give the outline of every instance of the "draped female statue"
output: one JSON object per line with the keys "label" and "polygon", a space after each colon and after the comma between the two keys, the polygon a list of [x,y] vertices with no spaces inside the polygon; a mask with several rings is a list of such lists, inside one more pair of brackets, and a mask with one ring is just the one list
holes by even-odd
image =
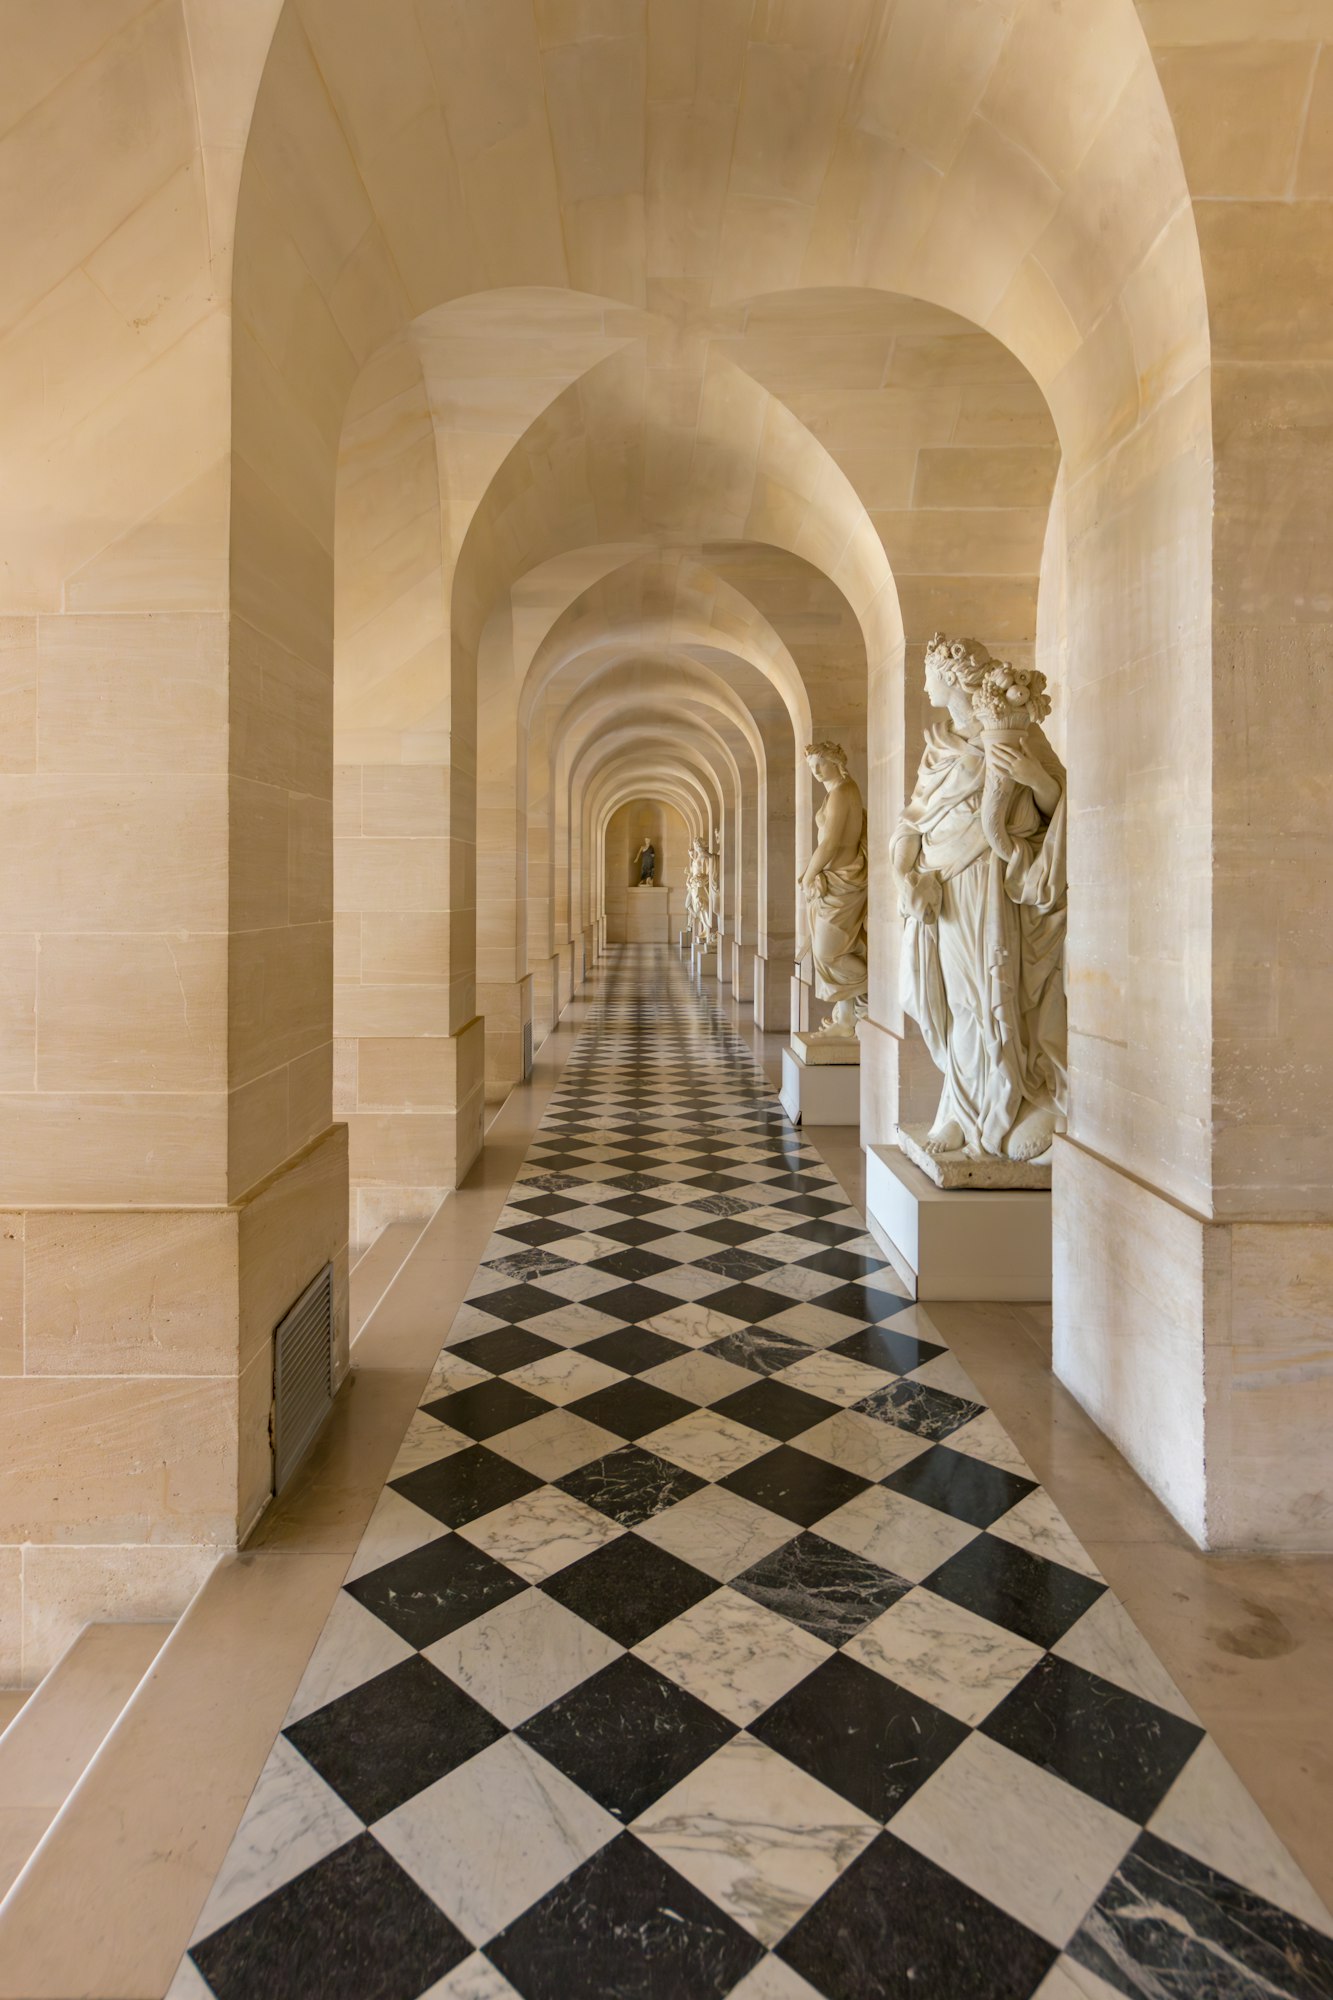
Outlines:
{"label": "draped female statue", "polygon": [[837,743],[819,742],[808,745],[805,754],[814,775],[828,794],[816,817],[817,842],[799,883],[806,900],[817,997],[834,1003],[832,1015],[824,1019],[820,1033],[854,1037],[856,1021],[865,1013],[869,983],[866,926],[868,878],[865,811],[860,789],[849,774],[845,752]]}
{"label": "draped female statue", "polygon": [[944,1081],[937,1117],[923,1144],[928,1152],[1031,1161],[1046,1153],[1064,1118],[1067,1042],[1063,964],[1066,921],[1066,773],[1039,725],[1050,710],[1044,675],[996,660],[975,641],[952,641],[936,634],[926,653],[926,691],[949,718],[930,727],[913,795],[893,837],[892,858],[905,930],[901,983],[902,1005],[919,1026]]}

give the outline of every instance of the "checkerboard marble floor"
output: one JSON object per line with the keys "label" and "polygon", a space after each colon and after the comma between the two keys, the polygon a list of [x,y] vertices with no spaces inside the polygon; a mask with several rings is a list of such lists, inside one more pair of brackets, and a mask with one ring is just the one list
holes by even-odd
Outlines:
{"label": "checkerboard marble floor", "polygon": [[640,2000],[1110,2000],[1327,2000],[1333,1993],[1333,1926],[1315,1897],[925,1315],[908,1304],[834,1178],[786,1121],[748,1049],[690,989],[666,951],[622,951],[521,1171],[183,1961],[168,2000]]}

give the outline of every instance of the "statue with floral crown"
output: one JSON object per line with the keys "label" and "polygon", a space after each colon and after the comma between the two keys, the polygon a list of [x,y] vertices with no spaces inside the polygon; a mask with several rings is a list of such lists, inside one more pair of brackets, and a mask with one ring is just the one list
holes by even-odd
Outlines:
{"label": "statue with floral crown", "polygon": [[947,718],[931,726],[912,798],[895,832],[891,855],[905,931],[901,970],[901,1004],[919,1026],[944,1081],[936,1120],[920,1144],[928,1155],[1028,1162],[1042,1159],[1065,1120],[1067,1054],[1064,955],[1066,922],[1066,775],[1040,725],[1051,710],[1043,673],[997,660],[979,642],[935,635],[925,653],[926,693]]}

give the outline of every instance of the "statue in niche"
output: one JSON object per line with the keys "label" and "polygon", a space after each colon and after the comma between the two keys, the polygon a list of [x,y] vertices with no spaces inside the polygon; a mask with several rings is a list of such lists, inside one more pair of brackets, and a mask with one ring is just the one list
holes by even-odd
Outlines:
{"label": "statue in niche", "polygon": [[717,874],[717,856],[696,837],[691,843],[686,890],[686,907],[694,944],[707,948],[712,937],[715,919]]}
{"label": "statue in niche", "polygon": [[865,809],[860,789],[850,775],[845,753],[839,743],[817,742],[806,747],[805,755],[813,774],[826,789],[827,796],[816,817],[817,843],[798,884],[806,899],[817,997],[834,1004],[818,1033],[850,1039],[867,1009],[869,977],[866,926],[868,875]]}
{"label": "statue in niche", "polygon": [[650,838],[646,835],[635,859],[639,870],[637,887],[654,886],[657,861],[655,848]]}
{"label": "statue in niche", "polygon": [[1067,1038],[1063,967],[1066,921],[1066,774],[1039,724],[1051,712],[1044,674],[996,660],[977,641],[950,641],[937,633],[926,652],[925,679],[929,700],[949,717],[931,726],[911,800],[894,834],[891,857],[906,926],[901,971],[901,1003],[918,1024],[944,1081],[937,1117],[921,1144],[928,1155],[1031,1162],[1046,1154],[1062,1123],[1066,1098]]}

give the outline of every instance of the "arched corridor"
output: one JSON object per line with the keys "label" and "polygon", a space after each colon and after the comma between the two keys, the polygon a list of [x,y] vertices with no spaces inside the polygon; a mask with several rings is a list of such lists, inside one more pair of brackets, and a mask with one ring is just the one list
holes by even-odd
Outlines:
{"label": "arched corridor", "polygon": [[[1323,1996],[1333,1785],[1320,1693],[1333,1668],[1333,1124],[1330,1059],[1333,347],[1333,29],[1328,0],[65,0],[10,0],[0,94],[0,2000],[201,2000],[200,1989],[483,2000],[574,1988],[557,1952],[521,1963],[495,1942],[562,1882],[549,1844],[487,1890],[399,1842],[479,1778],[556,1770],[583,1869],[610,1817],[639,1869],[672,1868],[731,1955],[652,1978],[753,2000],[1008,1992],[986,1924],[1014,1943],[1013,2000],[1213,2000],[1202,1965],[1168,1970],[1099,1903],[1136,1840],[1160,1839],[1234,1886],[1188,1889],[1282,1958],[1230,1963],[1216,2000]],[[763,1733],[798,1678],[752,1714],[659,1652],[721,1593],[755,1698],[777,1658],[885,1701],[951,1747],[910,1796],[863,1798]],[[533,1746],[538,1717],[602,1672],[684,1691],[730,1733],[630,1812]],[[347,1641],[344,1699],[382,1672],[483,1731],[473,1754],[371,1812],[314,1749],[322,1659]],[[512,1594],[455,1627],[588,1662],[548,1702],[471,1686],[463,1639],[401,1631],[360,1580],[441,1543],[460,1570],[419,1590],[460,1610],[475,1572]],[[954,1967],[852,1927],[799,1954],[872,1852],[961,1883]],[[717,1874],[693,1786],[712,1757],[833,1805],[820,1877],[804,1821]],[[382,1953],[368,1887],[320,1956],[293,1911],[346,1847],[435,1931],[444,1959]],[[1041,1688],[1098,1675],[1104,1720],[1036,1719],[1067,1747],[1043,1761],[1000,1733],[1025,1662]],[[630,1638],[558,1598],[560,1576],[633,1562],[612,1595],[663,1616]],[[418,1772],[416,1710],[394,1696],[356,1754]],[[779,1504],[792,1465],[833,1503],[804,1521]],[[606,1960],[587,1997],[635,1990],[634,1954]],[[616,1514],[621,1479],[648,1481],[641,1520]],[[1102,1765],[1162,1778],[1150,1808]],[[994,1646],[1015,1682],[980,1708]],[[673,1563],[710,1582],[677,1606]],[[961,1647],[969,1695],[936,1684]],[[744,1521],[772,1546],[723,1549]]]}

